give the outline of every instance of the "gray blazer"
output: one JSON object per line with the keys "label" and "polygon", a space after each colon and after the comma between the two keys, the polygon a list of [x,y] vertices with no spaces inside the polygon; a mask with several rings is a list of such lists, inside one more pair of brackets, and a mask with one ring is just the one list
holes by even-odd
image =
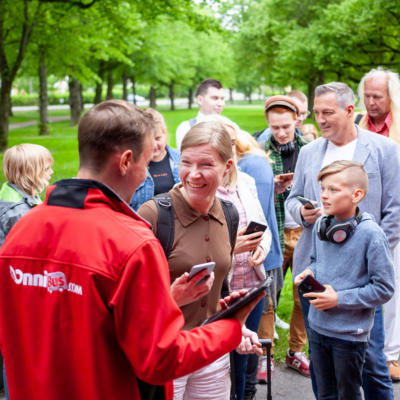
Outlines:
{"label": "gray blazer", "polygon": [[[357,126],[358,132],[358,139],[353,160],[363,164],[369,179],[369,187],[367,195],[359,206],[362,212],[367,212],[373,215],[376,221],[385,233],[389,242],[392,253],[400,238],[400,146],[392,140],[375,133],[364,130]],[[294,252],[293,265],[293,278],[300,273],[310,265],[310,256],[312,245],[312,230],[314,225],[302,220],[300,212],[301,205],[296,196],[301,196],[318,202],[318,206],[321,207],[320,193],[321,189],[317,179],[327,148],[328,140],[320,138],[305,146],[300,152],[293,184],[290,195],[287,200],[287,208],[296,222],[304,227],[303,231]]]}

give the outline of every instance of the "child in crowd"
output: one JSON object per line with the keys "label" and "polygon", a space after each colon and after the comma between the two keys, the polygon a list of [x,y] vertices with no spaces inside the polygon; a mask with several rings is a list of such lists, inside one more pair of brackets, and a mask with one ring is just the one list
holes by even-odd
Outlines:
{"label": "child in crowd", "polygon": [[321,200],[326,215],[321,217],[316,221],[313,232],[313,246],[311,256],[311,265],[294,279],[297,286],[309,273],[327,288],[323,293],[308,293],[303,296],[316,299],[310,301],[309,321],[311,332],[309,340],[320,400],[331,399],[361,399],[362,371],[369,333],[373,325],[375,308],[390,300],[394,292],[394,272],[391,254],[386,236],[370,214],[362,213],[358,207],[368,190],[368,177],[361,163],[350,161],[337,161],[321,169],[318,177],[321,187]]}
{"label": "child in crowd", "polygon": [[[36,205],[40,204],[41,201],[38,195],[48,185],[53,173],[51,166],[55,163],[49,151],[45,148],[39,145],[31,144],[22,144],[13,147],[7,150],[4,155],[3,166],[3,171],[7,182],[4,183],[0,191],[0,248],[3,244],[7,235],[20,218]],[[4,385],[7,400],[9,399],[5,373],[3,369]]]}

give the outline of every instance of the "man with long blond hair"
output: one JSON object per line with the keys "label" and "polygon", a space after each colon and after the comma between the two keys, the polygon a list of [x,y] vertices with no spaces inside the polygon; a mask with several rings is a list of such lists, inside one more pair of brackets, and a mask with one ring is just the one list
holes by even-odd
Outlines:
{"label": "man with long blond hair", "polygon": [[[390,70],[385,70],[380,67],[368,72],[362,79],[359,85],[358,92],[360,101],[363,101],[367,112],[359,113],[355,118],[355,122],[361,127],[370,131],[390,138],[400,144],[400,80],[398,74]],[[395,294],[392,298],[385,306],[384,322],[385,332],[385,344],[384,351],[392,381],[400,381],[400,366],[398,361],[400,354],[400,248],[398,245],[394,251],[394,263],[396,282],[396,289]]]}

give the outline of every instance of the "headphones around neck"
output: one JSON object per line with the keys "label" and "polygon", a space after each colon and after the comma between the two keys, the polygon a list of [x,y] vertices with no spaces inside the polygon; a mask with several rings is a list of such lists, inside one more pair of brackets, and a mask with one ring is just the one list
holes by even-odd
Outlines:
{"label": "headphones around neck", "polygon": [[335,216],[327,215],[320,219],[317,226],[317,234],[320,240],[325,241],[329,241],[334,244],[341,244],[345,243],[354,232],[357,225],[361,222],[362,214],[359,208],[357,206],[357,214],[354,221],[349,222],[338,222],[331,224],[331,222],[334,217]]}
{"label": "headphones around neck", "polygon": [[282,145],[276,141],[272,134],[271,139],[273,144],[278,151],[282,156],[286,157],[294,153],[297,144],[296,137],[293,141],[286,144]]}

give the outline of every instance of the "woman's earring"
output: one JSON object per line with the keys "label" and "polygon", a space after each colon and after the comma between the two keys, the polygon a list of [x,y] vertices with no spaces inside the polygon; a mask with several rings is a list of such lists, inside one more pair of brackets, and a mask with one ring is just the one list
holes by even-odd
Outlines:
{"label": "woman's earring", "polygon": [[127,175],[125,171],[125,175],[122,175],[122,174],[121,170],[120,173],[122,178],[126,178],[126,174]]}

